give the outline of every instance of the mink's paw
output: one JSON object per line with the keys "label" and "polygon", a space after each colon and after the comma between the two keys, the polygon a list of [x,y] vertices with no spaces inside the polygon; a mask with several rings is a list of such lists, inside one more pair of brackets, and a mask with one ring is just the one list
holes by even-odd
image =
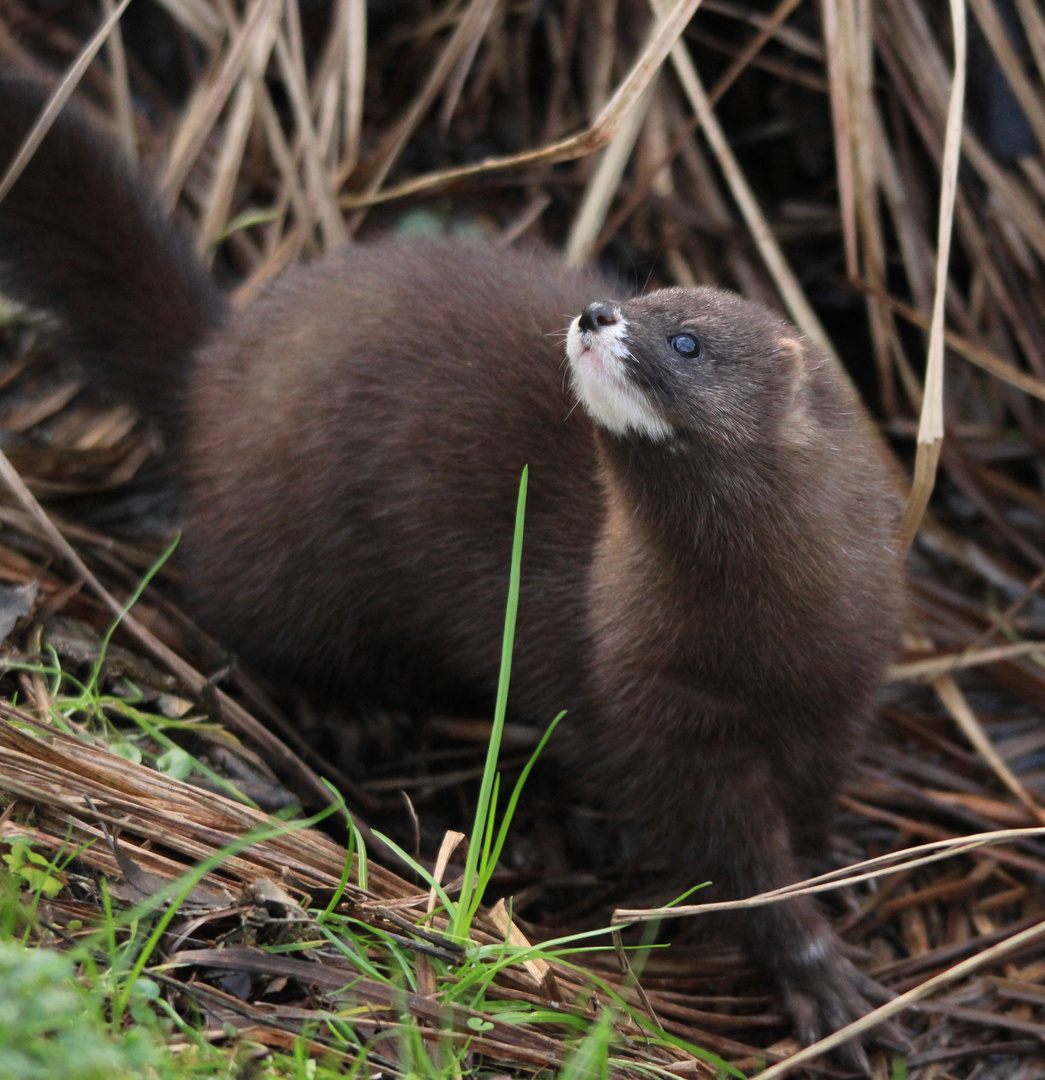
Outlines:
{"label": "mink's paw", "polygon": [[[779,978],[786,1008],[794,1019],[798,1039],[808,1045],[846,1026],[895,996],[857,968],[835,948],[828,948],[824,954]],[[870,1065],[865,1047],[875,1045],[899,1052],[909,1048],[909,1043],[899,1026],[889,1020],[844,1044],[835,1051],[844,1065],[870,1076]]]}

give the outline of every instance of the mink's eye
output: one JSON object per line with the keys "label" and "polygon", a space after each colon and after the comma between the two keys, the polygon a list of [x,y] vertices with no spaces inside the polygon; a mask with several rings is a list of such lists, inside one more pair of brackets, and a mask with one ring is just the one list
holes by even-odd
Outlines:
{"label": "mink's eye", "polygon": [[695,338],[687,334],[675,335],[670,340],[670,346],[683,357],[698,357],[701,353],[701,347]]}

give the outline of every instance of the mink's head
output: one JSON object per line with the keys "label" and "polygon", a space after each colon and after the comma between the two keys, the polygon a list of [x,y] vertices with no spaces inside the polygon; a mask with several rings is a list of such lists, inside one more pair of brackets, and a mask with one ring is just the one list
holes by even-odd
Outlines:
{"label": "mink's head", "polygon": [[792,326],[755,303],[725,291],[704,287],[667,289],[622,302],[592,302],[571,324],[566,342],[574,392],[597,426],[616,437],[657,442],[679,440],[726,449],[771,444],[806,444],[816,441],[825,402],[819,399],[832,380],[816,374],[826,358]]}

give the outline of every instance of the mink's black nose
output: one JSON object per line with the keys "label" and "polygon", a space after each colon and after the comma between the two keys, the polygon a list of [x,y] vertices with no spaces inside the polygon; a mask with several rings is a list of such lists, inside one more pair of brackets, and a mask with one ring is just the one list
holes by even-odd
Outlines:
{"label": "mink's black nose", "polygon": [[591,303],[583,312],[578,321],[579,330],[588,331],[593,331],[599,328],[616,324],[619,320],[619,316],[613,305],[603,302]]}

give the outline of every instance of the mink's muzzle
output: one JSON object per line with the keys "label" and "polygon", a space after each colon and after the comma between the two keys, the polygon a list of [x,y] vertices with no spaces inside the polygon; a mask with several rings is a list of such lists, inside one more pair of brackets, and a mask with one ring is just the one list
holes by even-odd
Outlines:
{"label": "mink's muzzle", "polygon": [[614,305],[603,302],[596,302],[588,305],[579,317],[578,326],[582,331],[597,332],[600,327],[616,325],[620,318],[619,310]]}

